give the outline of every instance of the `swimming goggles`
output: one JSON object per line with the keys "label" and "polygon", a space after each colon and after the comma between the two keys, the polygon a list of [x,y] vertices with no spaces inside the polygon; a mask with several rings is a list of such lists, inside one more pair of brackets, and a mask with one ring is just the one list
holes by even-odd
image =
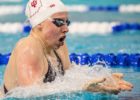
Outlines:
{"label": "swimming goggles", "polygon": [[65,25],[69,26],[70,24],[70,20],[67,19],[66,21],[60,18],[55,18],[51,19],[53,18],[47,18],[52,21],[54,25],[58,26],[56,27],[60,27],[64,25]]}

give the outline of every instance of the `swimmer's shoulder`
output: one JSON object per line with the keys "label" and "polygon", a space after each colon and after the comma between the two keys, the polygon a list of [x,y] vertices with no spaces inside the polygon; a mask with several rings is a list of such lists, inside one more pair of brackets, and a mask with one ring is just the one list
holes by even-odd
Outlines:
{"label": "swimmer's shoulder", "polygon": [[38,45],[37,45],[35,40],[28,37],[27,38],[23,38],[20,40],[19,41],[16,45],[15,52],[15,54],[14,52],[16,58],[16,62],[18,62],[17,66],[19,66],[23,64],[31,65],[29,64],[33,65],[37,65],[41,63],[42,62],[41,59],[42,59],[41,50]]}
{"label": "swimmer's shoulder", "polygon": [[13,51],[15,56],[18,57],[24,56],[24,57],[28,59],[28,58],[33,59],[40,59],[41,57],[41,50],[39,46],[38,44],[37,46],[37,42],[33,39],[29,37],[24,38],[20,39],[16,45],[16,46]]}
{"label": "swimmer's shoulder", "polygon": [[36,40],[32,38],[28,36],[29,37],[25,37],[19,40],[16,45],[15,48],[15,50],[20,51],[25,50],[25,48],[29,50],[33,50],[33,51],[37,50],[37,51],[41,49],[39,49],[40,47],[38,43],[39,42],[34,41]]}
{"label": "swimmer's shoulder", "polygon": [[21,39],[17,42],[16,47],[27,46],[36,46],[37,41],[36,43],[35,39],[32,38],[28,36],[29,37],[25,37]]}

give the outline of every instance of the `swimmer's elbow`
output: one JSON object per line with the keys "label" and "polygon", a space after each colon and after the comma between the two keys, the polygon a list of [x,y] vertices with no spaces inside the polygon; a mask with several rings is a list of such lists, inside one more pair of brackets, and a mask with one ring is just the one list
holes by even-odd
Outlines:
{"label": "swimmer's elbow", "polygon": [[18,83],[19,86],[24,87],[25,87],[33,85],[33,82],[28,80],[19,80]]}
{"label": "swimmer's elbow", "polygon": [[18,85],[23,87],[26,86],[30,86],[36,83],[37,82],[37,78],[35,76],[33,77],[29,76],[27,77],[23,76],[25,77],[20,77],[18,80]]}
{"label": "swimmer's elbow", "polygon": [[23,86],[28,86],[34,84],[36,81],[37,83],[37,81],[41,76],[41,74],[42,70],[39,70],[40,67],[33,65],[35,66],[31,65],[25,65],[27,66],[23,66],[19,68],[18,69],[17,73],[18,77],[18,85]]}
{"label": "swimmer's elbow", "polygon": [[2,89],[0,89],[0,99],[4,97],[5,94],[4,93]]}

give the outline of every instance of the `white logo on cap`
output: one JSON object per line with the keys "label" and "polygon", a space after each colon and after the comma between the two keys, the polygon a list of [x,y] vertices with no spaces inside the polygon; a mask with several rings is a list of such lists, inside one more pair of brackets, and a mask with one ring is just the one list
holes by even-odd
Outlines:
{"label": "white logo on cap", "polygon": [[42,7],[42,3],[41,0],[32,0],[30,3],[29,7],[30,13],[30,17],[32,17],[37,13],[38,13],[41,7]]}
{"label": "white logo on cap", "polygon": [[33,7],[36,7],[37,3],[37,0],[33,0],[31,3],[32,8]]}

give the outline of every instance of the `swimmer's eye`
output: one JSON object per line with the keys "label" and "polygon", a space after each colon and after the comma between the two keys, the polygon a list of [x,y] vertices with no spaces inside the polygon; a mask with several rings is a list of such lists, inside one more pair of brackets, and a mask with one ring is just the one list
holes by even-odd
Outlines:
{"label": "swimmer's eye", "polygon": [[58,27],[60,27],[66,24],[68,27],[70,24],[70,20],[67,19],[66,21],[62,19],[58,18],[54,18],[52,22]]}

